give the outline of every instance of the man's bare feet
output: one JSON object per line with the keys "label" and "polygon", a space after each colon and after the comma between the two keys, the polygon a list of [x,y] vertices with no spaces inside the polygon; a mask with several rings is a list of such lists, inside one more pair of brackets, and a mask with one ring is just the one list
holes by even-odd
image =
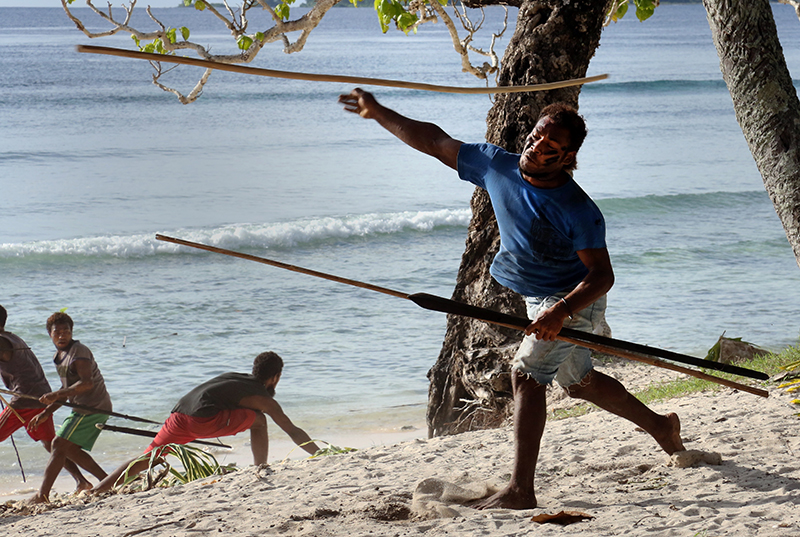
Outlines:
{"label": "man's bare feet", "polygon": [[36,493],[35,495],[31,497],[28,501],[28,503],[34,504],[49,503],[49,499],[45,496],[41,495],[40,493]]}
{"label": "man's bare feet", "polygon": [[521,510],[524,509],[534,509],[537,505],[535,494],[521,491],[509,485],[509,486],[493,495],[478,502],[472,505],[473,508],[481,510],[486,509],[500,508]]}
{"label": "man's bare feet", "polygon": [[669,456],[676,452],[685,450],[680,434],[681,427],[679,417],[674,413],[670,413],[664,416],[666,420],[666,425],[658,435],[654,435],[655,439]]}
{"label": "man's bare feet", "polygon": [[92,488],[92,484],[87,480],[85,480],[77,484],[76,488],[73,494],[78,494],[84,491],[90,491]]}

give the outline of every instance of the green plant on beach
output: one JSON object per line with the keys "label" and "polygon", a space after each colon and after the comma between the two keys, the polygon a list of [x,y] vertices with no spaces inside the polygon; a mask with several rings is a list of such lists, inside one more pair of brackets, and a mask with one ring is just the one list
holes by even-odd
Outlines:
{"label": "green plant on beach", "polygon": [[[635,397],[644,403],[649,404],[706,391],[717,391],[723,388],[721,385],[693,377],[687,377],[661,384],[655,384],[634,393]],[[775,375],[787,370],[797,370],[800,376],[800,346],[788,348],[779,353],[767,353],[756,357],[740,364],[744,367],[764,372],[771,376]],[[570,408],[555,411],[550,419],[562,419],[584,415],[596,408],[592,405],[587,403]],[[741,381],[740,377],[716,371],[707,371],[719,377],[732,380]],[[800,379],[797,382],[782,384],[777,387],[792,386],[800,386]],[[800,399],[794,399],[793,403],[800,404]],[[771,381],[765,381],[757,384],[765,384]]]}
{"label": "green plant on beach", "polygon": [[299,445],[288,452],[285,458],[281,462],[282,464],[286,462],[293,451],[297,448],[312,443],[322,443],[326,445],[326,447],[320,449],[312,455],[308,457],[309,460],[326,456],[337,455],[357,451],[357,448],[347,447],[339,447],[322,440],[314,439]]}
{"label": "green plant on beach", "polygon": [[[787,381],[779,385],[777,388],[784,389],[789,393],[794,393],[800,391],[800,351],[799,349],[795,360],[780,367],[785,373],[783,380]],[[794,404],[800,405],[800,398],[796,398],[791,401]]]}
{"label": "green plant on beach", "polygon": [[[137,479],[141,479],[140,490],[149,490],[157,486],[170,487],[179,484],[185,484],[192,481],[217,475],[223,475],[236,470],[235,465],[221,466],[213,455],[191,446],[175,444],[160,446],[132,461],[118,482],[118,486],[124,486],[134,483]],[[142,461],[148,461],[148,466],[143,476],[136,474],[130,474],[130,470],[133,465]],[[183,468],[182,472],[167,460],[171,457],[176,458]]]}

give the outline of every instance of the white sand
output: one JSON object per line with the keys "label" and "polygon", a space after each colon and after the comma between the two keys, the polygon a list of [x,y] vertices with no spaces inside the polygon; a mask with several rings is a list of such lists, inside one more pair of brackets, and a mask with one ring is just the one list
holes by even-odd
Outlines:
{"label": "white sand", "polygon": [[[220,535],[396,536],[413,535],[550,535],[757,536],[800,536],[800,409],[790,403],[792,396],[772,388],[769,400],[726,388],[717,393],[689,396],[653,406],[659,412],[676,411],[681,417],[686,449],[721,456],[721,466],[700,461],[685,469],[674,465],[649,436],[621,418],[599,411],[580,417],[548,422],[537,472],[538,508],[524,511],[501,510],[479,511],[451,502],[436,491],[457,499],[487,492],[486,485],[502,485],[508,478],[512,460],[512,437],[509,429],[474,432],[456,436],[413,440],[315,460],[292,461],[261,471],[251,466],[233,474],[173,488],[87,500],[26,517],[7,505],[0,526],[5,535],[149,536]],[[595,517],[566,527],[531,522],[533,514],[579,511]],[[636,364],[603,368],[632,386],[651,376],[654,369]]]}

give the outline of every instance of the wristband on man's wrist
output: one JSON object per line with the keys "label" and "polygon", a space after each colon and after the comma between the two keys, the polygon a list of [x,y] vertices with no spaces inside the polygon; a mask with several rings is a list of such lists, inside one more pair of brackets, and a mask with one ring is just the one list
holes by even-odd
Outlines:
{"label": "wristband on man's wrist", "polygon": [[568,312],[568,317],[571,321],[573,318],[573,314],[572,310],[567,301],[563,296],[560,300],[564,305],[566,308]]}

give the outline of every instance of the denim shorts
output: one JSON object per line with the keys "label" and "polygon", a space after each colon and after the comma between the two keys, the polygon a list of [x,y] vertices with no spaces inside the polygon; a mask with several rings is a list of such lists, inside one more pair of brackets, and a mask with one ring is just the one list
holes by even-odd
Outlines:
{"label": "denim shorts", "polygon": [[[561,341],[547,341],[539,340],[532,334],[525,336],[512,362],[512,369],[516,369],[532,378],[540,384],[547,385],[554,379],[563,388],[579,383],[593,369],[590,349]],[[573,319],[566,319],[563,326],[567,328],[591,332],[605,320],[606,296],[604,295],[591,305],[573,314]],[[549,297],[525,297],[528,317],[533,320],[539,312],[550,307],[568,293],[560,293]]]}

